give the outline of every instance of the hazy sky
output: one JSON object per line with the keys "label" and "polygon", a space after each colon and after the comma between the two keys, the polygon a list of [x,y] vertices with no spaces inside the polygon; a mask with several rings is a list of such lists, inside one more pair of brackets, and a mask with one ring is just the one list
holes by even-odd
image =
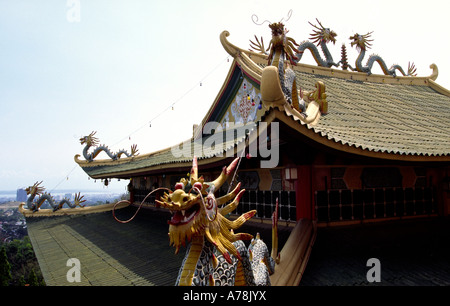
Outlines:
{"label": "hazy sky", "polygon": [[[289,10],[293,10],[290,20],[285,23],[289,33],[298,43],[309,38],[313,28],[307,22],[317,19],[337,33],[337,44],[328,46],[334,58],[340,58],[341,43],[346,43],[349,63],[353,65],[358,53],[349,43],[349,37],[357,32],[361,34],[373,31],[373,46],[368,55],[374,53],[381,55],[389,66],[395,63],[406,68],[409,61],[414,61],[419,76],[431,75],[430,63],[436,63],[439,68],[438,84],[450,89],[450,67],[448,33],[448,6],[445,1],[247,1],[243,0],[211,1],[162,1],[66,0],[40,1],[0,0],[0,190],[13,190],[31,185],[39,179],[47,189],[104,189],[101,184],[87,179],[87,175],[75,163],[73,157],[83,151],[78,139],[96,129],[98,139],[116,151],[137,144],[141,154],[158,150],[188,139],[192,132],[192,125],[200,122],[216,96],[226,76],[231,63],[219,40],[220,33],[224,30],[230,31],[229,40],[237,46],[248,49],[250,40],[255,34],[269,42],[271,35],[267,23],[260,27],[252,22],[251,15],[256,14],[260,20],[278,21],[286,17]],[[123,190],[125,182],[114,181],[107,188]],[[315,64],[307,51],[301,62]]]}

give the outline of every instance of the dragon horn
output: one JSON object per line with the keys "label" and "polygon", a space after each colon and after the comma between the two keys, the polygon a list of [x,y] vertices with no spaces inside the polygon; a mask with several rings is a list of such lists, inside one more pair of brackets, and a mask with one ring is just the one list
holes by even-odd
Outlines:
{"label": "dragon horn", "polygon": [[318,19],[317,17],[316,20],[322,29],[326,29],[324,27]]}
{"label": "dragon horn", "polygon": [[313,24],[310,22],[308,22],[310,25],[321,31],[325,29],[319,20],[316,18],[316,22],[317,21],[321,28],[320,28],[314,24]]}
{"label": "dragon horn", "polygon": [[372,32],[368,32],[367,34],[361,35],[365,38],[369,38],[374,31],[370,31]]}
{"label": "dragon horn", "polygon": [[210,185],[214,185],[215,190],[218,190],[224,183],[227,179],[228,177],[231,173],[236,167],[238,163],[239,159],[239,157],[236,157],[228,167],[223,167],[222,172],[218,178],[211,183],[210,184]]}
{"label": "dragon horn", "polygon": [[193,183],[192,181],[195,180],[195,181],[198,180],[198,165],[197,158],[198,157],[194,156],[191,170],[190,175],[191,179],[191,183],[192,185]]}
{"label": "dragon horn", "polygon": [[46,189],[45,188],[40,186],[41,183],[42,185],[43,181],[38,182],[38,181],[34,184],[34,188],[35,186],[38,190],[39,193],[39,189],[42,189],[42,191]]}
{"label": "dragon horn", "polygon": [[[321,30],[323,29],[321,29],[314,24],[313,24],[310,22],[308,22],[309,24],[320,31]],[[319,33],[320,33],[320,32],[319,31]]]}

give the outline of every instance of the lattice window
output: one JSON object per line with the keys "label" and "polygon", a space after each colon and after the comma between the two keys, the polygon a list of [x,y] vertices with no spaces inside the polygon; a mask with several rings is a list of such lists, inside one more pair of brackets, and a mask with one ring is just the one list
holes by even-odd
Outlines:
{"label": "lattice window", "polygon": [[419,187],[417,188],[380,188],[358,189],[349,190],[347,189],[320,191],[315,191],[315,205],[316,215],[319,222],[371,219],[378,218],[396,217],[433,214],[437,212],[437,204],[435,198],[435,190],[431,187]]}
{"label": "lattice window", "polygon": [[251,190],[247,190],[244,194],[235,212],[232,213],[236,216],[251,210],[256,210],[257,212],[254,218],[270,219],[275,209],[276,201],[277,197],[279,200],[279,220],[296,222],[296,196],[294,191],[271,191]]}

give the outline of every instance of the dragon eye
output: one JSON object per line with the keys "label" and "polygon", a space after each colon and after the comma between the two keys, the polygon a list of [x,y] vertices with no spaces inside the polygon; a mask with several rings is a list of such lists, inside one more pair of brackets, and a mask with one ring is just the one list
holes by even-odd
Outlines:
{"label": "dragon eye", "polygon": [[199,189],[197,190],[202,190],[202,183],[198,182],[196,182],[193,187]]}
{"label": "dragon eye", "polygon": [[176,183],[175,186],[175,190],[180,189],[184,189],[184,184],[180,182],[178,183]]}

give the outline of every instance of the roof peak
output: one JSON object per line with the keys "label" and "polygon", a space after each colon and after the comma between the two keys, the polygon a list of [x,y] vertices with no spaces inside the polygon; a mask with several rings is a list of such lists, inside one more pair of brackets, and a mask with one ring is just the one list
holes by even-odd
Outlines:
{"label": "roof peak", "polygon": [[[333,77],[341,78],[360,81],[390,84],[417,85],[433,86],[438,84],[432,82],[437,80],[439,72],[437,65],[433,63],[429,66],[432,72],[429,76],[398,76],[374,74],[369,74],[365,72],[354,71],[317,65],[313,65],[298,62],[290,68],[294,69],[292,70]],[[268,54],[240,48],[230,42],[228,38],[231,34],[227,31],[223,31],[220,35],[220,40],[226,52],[238,60],[238,65],[241,67],[255,79],[259,81],[261,77],[262,69],[267,63],[269,56]],[[263,41],[256,38],[263,46]],[[450,95],[449,90],[445,90],[447,95]]]}

